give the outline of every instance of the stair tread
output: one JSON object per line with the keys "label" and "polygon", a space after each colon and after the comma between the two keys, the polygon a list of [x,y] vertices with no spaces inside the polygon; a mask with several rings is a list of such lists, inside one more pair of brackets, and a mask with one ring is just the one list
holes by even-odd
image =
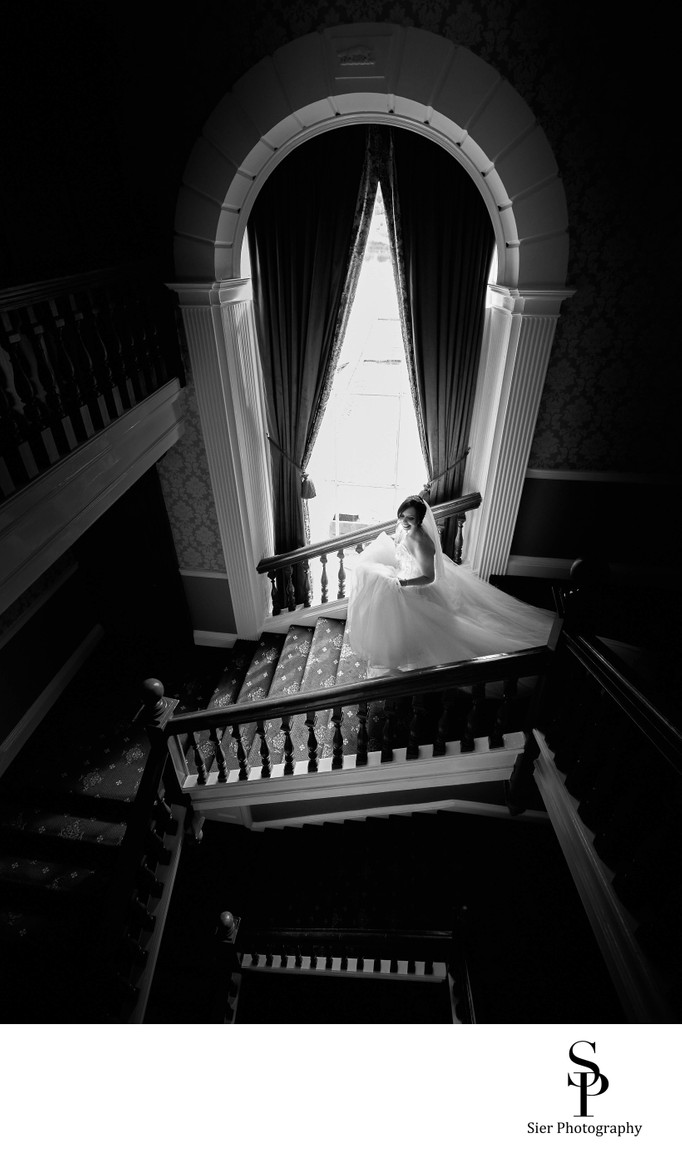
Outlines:
{"label": "stair tread", "polygon": [[[268,698],[293,695],[300,692],[306,665],[312,647],[315,628],[310,626],[292,625],[286,634],[279,658],[271,679],[271,684],[267,693]],[[271,764],[281,763],[284,755],[285,734],[281,729],[281,719],[275,717],[266,721],[264,725],[264,736],[267,743]],[[261,769],[260,741],[252,736],[248,758],[251,769]]]}
{"label": "stair tread", "polygon": [[0,857],[0,883],[3,887],[12,886],[36,888],[58,892],[72,891],[83,886],[94,878],[97,872],[90,867],[64,860],[47,857],[45,853],[16,853]]}
{"label": "stair tread", "polygon": [[[333,686],[340,681],[345,685],[366,679],[367,663],[356,656],[347,641],[345,620],[320,616],[313,630],[307,654],[301,646],[298,650],[299,655],[306,654],[300,677],[296,676],[279,678],[277,671],[268,697]],[[318,759],[332,755],[334,726],[331,720],[331,708],[316,713],[314,728]],[[295,761],[307,759],[309,731],[305,721],[305,715],[301,714],[291,720],[290,733]],[[356,750],[358,726],[357,704],[344,708],[341,729],[344,753],[352,753]],[[283,761],[285,736],[281,730],[279,720],[273,719],[266,722],[264,730],[272,765]],[[254,741],[248,758],[252,769],[260,767],[260,744]],[[292,655],[296,647],[292,643]],[[282,664],[286,656],[283,650]]]}
{"label": "stair tread", "polygon": [[[264,632],[253,648],[235,697],[227,703],[215,703],[220,706],[232,703],[248,703],[264,698],[270,694],[276,669],[289,636]],[[229,728],[223,732],[222,743],[228,772],[238,769],[237,744]],[[213,764],[215,748],[209,737],[208,729],[196,733],[196,740],[208,768]],[[245,750],[248,756],[256,734],[256,723],[240,725],[240,736]],[[231,676],[226,673],[226,693],[237,684],[231,683]],[[188,756],[188,766],[191,773],[197,773],[192,756]]]}
{"label": "stair tread", "polygon": [[98,818],[94,815],[76,815],[66,811],[56,811],[29,804],[9,803],[0,807],[0,826],[5,833],[27,834],[52,838],[57,838],[71,842],[81,841],[104,846],[118,847],[123,840],[128,824],[121,821],[112,821]]}
{"label": "stair tread", "polygon": [[237,700],[258,645],[255,640],[237,640],[230,652],[229,658],[226,662],[212,691],[208,705],[208,709],[216,709],[231,705]]}
{"label": "stair tread", "polygon": [[[254,640],[246,640],[238,639],[230,650],[229,655],[221,668],[207,704],[208,710],[229,706],[236,702],[258,648],[258,642]],[[203,755],[206,766],[210,770],[215,757],[215,749],[210,737],[210,731],[206,729],[195,733],[197,743]],[[192,709],[182,700],[176,710],[176,714]],[[188,736],[182,736],[181,740],[186,749]],[[193,759],[188,755],[188,765],[193,769]]]}
{"label": "stair tread", "polygon": [[[334,686],[337,680],[337,673],[343,642],[346,621],[322,617],[316,623],[309,654],[304,670],[300,690],[310,691]],[[316,712],[314,731],[317,742],[318,759],[330,755],[332,750],[333,725],[331,721],[331,708]],[[291,737],[294,748],[294,760],[306,759],[308,752],[308,728],[305,724],[305,716],[296,716],[291,725]]]}

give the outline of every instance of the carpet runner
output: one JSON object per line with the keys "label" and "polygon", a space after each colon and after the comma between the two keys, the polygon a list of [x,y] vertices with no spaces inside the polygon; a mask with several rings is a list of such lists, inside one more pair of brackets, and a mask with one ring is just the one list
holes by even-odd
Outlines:
{"label": "carpet runner", "polygon": [[[86,916],[91,926],[106,913],[106,890],[127,830],[127,821],[150,750],[146,736],[132,723],[139,706],[125,653],[117,651],[115,637],[96,651],[0,780],[0,942],[8,944],[15,972],[26,966],[31,952],[39,963],[45,938],[58,939],[71,986],[84,936],[81,929],[73,931],[73,945],[60,923]],[[361,681],[367,677],[367,663],[356,657],[346,639],[344,622],[322,616],[314,626],[293,625],[285,635],[264,633],[259,641],[238,641],[232,650],[200,648],[178,653],[174,667],[161,668],[166,695],[180,700],[176,713],[296,694],[302,691]],[[261,774],[261,742],[253,723],[240,729],[252,776]],[[314,716],[319,758],[331,755],[334,729],[329,709]],[[282,762],[285,736],[279,719],[270,719],[264,729],[272,764]],[[352,754],[357,746],[357,704],[344,708],[341,729],[344,753]],[[384,715],[381,701],[369,706],[367,729],[370,750],[381,749]],[[290,718],[295,760],[307,758],[308,728],[303,714]],[[236,742],[230,729],[221,733],[231,779],[237,776]],[[26,1020],[26,1008],[18,994],[10,1006],[0,1005],[0,1017],[8,1021],[13,1009],[18,1021]],[[196,738],[209,769],[216,753],[209,729]],[[462,705],[452,709],[453,724],[460,723],[471,698],[457,691]],[[406,746],[407,730],[397,718],[394,746]],[[184,742],[190,773],[197,769],[187,738]],[[75,1015],[66,997],[60,1006],[67,1022]],[[34,1008],[49,1013],[54,994]],[[97,889],[101,903],[95,907],[89,894]],[[74,911],[64,912],[65,892]]]}
{"label": "carpet runner", "polygon": [[[368,677],[368,662],[357,656],[347,640],[345,620],[321,616],[313,626],[292,625],[285,635],[264,633],[244,668],[245,656],[242,652],[240,666],[243,673],[237,674],[233,662],[212,694],[208,707],[212,709],[236,703],[247,703],[266,698],[272,699],[335,686],[359,683]],[[447,739],[460,738],[471,705],[471,694],[464,689],[450,691]],[[240,733],[250,777],[259,777],[262,769],[262,742],[254,723],[240,725]],[[330,708],[315,713],[313,730],[317,744],[318,759],[332,756],[334,729]],[[283,763],[285,735],[280,718],[269,718],[264,724],[263,734],[271,766]],[[385,719],[384,702],[378,700],[368,704],[367,729],[369,751],[381,750]],[[308,756],[309,730],[304,713],[290,717],[290,733],[295,761],[305,761]],[[356,703],[343,708],[341,730],[344,754],[349,755],[356,752],[359,726]],[[412,715],[409,702],[405,700],[396,706],[394,714],[393,748],[406,747]],[[429,732],[424,741],[433,738],[443,708],[440,693],[424,699],[424,729]],[[230,780],[238,778],[237,744],[229,727],[221,732],[221,741]],[[490,729],[490,717],[499,705],[501,685],[491,684],[480,712],[481,729],[474,734]],[[206,770],[215,769],[215,746],[206,730],[196,736]],[[507,718],[507,729],[522,729],[527,696],[522,689]],[[187,754],[187,765],[190,775],[196,775],[197,767],[192,754]]]}
{"label": "carpet runner", "polygon": [[[96,940],[106,921],[108,892],[128,826],[127,820],[147,761],[149,744],[145,734],[132,721],[139,707],[125,657],[113,639],[101,645],[24,747],[0,780],[0,948],[3,980],[0,986],[0,1020],[12,1022],[102,1021],[98,1007],[86,1002]],[[164,681],[166,694],[180,699],[178,711],[205,708],[213,694],[232,700],[252,659],[256,643],[239,642],[231,652],[198,649],[183,656]]]}

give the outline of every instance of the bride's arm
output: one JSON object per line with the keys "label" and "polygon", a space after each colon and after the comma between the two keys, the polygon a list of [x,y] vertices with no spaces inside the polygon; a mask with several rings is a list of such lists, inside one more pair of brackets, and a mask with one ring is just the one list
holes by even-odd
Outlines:
{"label": "bride's arm", "polygon": [[435,554],[433,544],[426,536],[424,540],[415,540],[416,546],[416,556],[422,571],[422,575],[416,577],[404,579],[399,579],[400,585],[404,587],[413,586],[423,586],[434,582],[435,577],[434,554]]}

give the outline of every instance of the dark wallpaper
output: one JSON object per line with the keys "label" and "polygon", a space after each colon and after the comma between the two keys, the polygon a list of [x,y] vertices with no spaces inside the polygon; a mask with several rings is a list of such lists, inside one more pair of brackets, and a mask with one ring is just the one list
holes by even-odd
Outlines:
{"label": "dark wallpaper", "polygon": [[676,275],[679,244],[674,216],[677,131],[675,124],[672,6],[652,4],[633,21],[620,5],[542,0],[336,0],[335,4],[300,0],[198,0],[181,7],[121,0],[65,0],[60,4],[26,2],[8,5],[4,21],[5,43],[11,47],[3,73],[2,156],[5,176],[0,187],[0,282],[9,284],[141,258],[152,258],[165,278],[172,279],[173,217],[182,174],[193,145],[213,108],[245,71],[289,40],[336,24],[382,20],[428,30],[470,49],[497,69],[528,103],[553,147],[567,196],[570,236],[569,285],[576,293],[562,308],[530,460],[532,468],[662,473],[677,469],[678,392],[669,280]]}

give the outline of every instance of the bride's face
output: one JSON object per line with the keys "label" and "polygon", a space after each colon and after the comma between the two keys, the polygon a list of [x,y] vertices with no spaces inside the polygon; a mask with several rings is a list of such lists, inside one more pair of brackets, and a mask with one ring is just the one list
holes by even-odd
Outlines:
{"label": "bride's face", "polygon": [[406,533],[410,533],[417,525],[417,515],[413,506],[408,506],[401,514],[398,519],[398,522]]}

